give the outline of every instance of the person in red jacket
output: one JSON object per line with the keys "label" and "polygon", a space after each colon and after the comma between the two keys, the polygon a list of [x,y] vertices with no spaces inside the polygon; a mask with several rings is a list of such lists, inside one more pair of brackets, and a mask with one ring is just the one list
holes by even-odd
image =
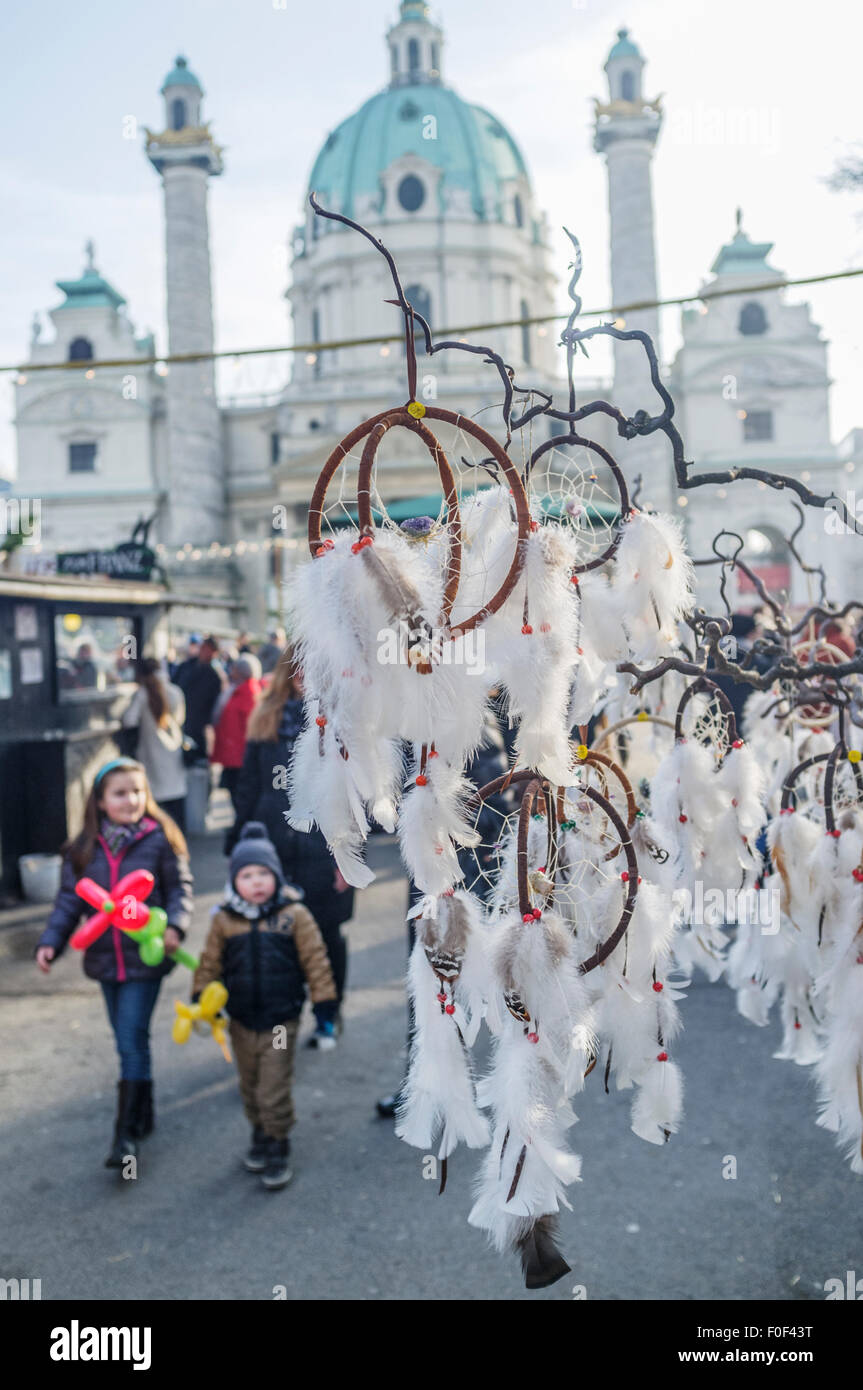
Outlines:
{"label": "person in red jacket", "polygon": [[222,707],[216,723],[211,762],[222,766],[220,785],[228,790],[236,811],[235,794],[245,754],[247,724],[261,692],[261,666],[253,654],[243,654],[232,665],[230,674],[231,690]]}

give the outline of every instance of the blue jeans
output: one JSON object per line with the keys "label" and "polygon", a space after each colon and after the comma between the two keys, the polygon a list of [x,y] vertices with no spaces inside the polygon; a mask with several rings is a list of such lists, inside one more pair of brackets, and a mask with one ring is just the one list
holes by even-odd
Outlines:
{"label": "blue jeans", "polygon": [[121,1078],[125,1080],[151,1080],[151,1064],[149,1042],[149,1024],[161,984],[161,978],[116,982],[100,982],[121,1062]]}

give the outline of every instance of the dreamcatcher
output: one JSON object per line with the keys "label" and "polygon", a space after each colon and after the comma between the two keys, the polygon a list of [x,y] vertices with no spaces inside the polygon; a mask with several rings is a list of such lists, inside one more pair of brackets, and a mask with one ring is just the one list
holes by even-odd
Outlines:
{"label": "dreamcatcher", "polygon": [[[397,832],[405,865],[420,894],[408,981],[417,1025],[397,1131],[410,1144],[438,1150],[445,1187],[448,1160],[459,1145],[485,1150],[469,1220],[502,1249],[519,1252],[529,1288],[551,1284],[569,1269],[557,1246],[555,1221],[581,1165],[567,1143],[573,1100],[593,1072],[633,1094],[631,1128],[647,1142],[664,1144],[681,1122],[682,1079],[669,1051],[680,1025],[677,1005],[693,964],[721,972],[728,913],[679,931],[679,895],[697,880],[739,890],[761,871],[755,841],[764,820],[762,778],[752,751],[739,739],[728,700],[704,674],[724,626],[694,611],[693,572],[677,521],[635,507],[613,454],[580,432],[579,423],[597,410],[613,418],[623,439],[663,431],[680,466],[683,449],[650,339],[638,330],[577,329],[579,254],[569,289],[574,306],[562,337],[567,353],[569,409],[556,409],[547,393],[519,387],[512,371],[492,349],[463,342],[439,342],[405,296],[390,252],[357,222],[318,207],[314,210],[365,235],[387,260],[405,325],[408,400],[358,425],[331,453],[315,486],[308,513],[311,562],[297,572],[292,595],[293,633],[304,675],[307,720],[292,764],[290,821],[300,829],[319,824],[347,881],[362,886],[371,880],[362,849],[372,821]],[[416,328],[429,356],[443,350],[476,352],[497,371],[502,391],[503,445],[473,420],[417,400]],[[577,406],[572,361],[597,332],[642,343],[662,409],[628,418],[603,400]],[[387,460],[397,437],[403,450],[433,461],[442,497],[436,514],[397,523],[387,502]],[[499,693],[516,734],[514,767],[476,793],[463,772],[483,736],[490,690]],[[646,720],[663,740],[647,773],[628,777],[629,741],[588,748],[588,726],[599,712],[616,736]],[[488,1074],[477,1079],[472,1050],[484,1023],[492,1037]],[[533,449],[527,427],[541,414],[560,424],[557,432]],[[696,636],[694,659],[679,640],[682,621]],[[842,1011],[841,991],[832,975],[823,989]]]}
{"label": "dreamcatcher", "polygon": [[784,1038],[774,1057],[816,1067],[820,1104],[819,1123],[836,1134],[856,1172],[863,1172],[863,972],[863,778],[860,771],[860,751],[847,747],[841,718],[839,740],[828,753],[812,754],[791,771],[784,784],[779,812],[769,823],[767,833],[772,870],[762,886],[782,903],[779,918],[770,931],[750,925],[740,932],[729,956],[728,980],[736,990],[738,1010],[753,1023],[766,1025],[773,1003],[779,1003]]}

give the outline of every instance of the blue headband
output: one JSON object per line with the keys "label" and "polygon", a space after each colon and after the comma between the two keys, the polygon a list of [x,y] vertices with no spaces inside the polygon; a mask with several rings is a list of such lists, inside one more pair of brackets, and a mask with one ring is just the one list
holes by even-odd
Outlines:
{"label": "blue headband", "polygon": [[141,770],[141,765],[135,760],[124,756],[109,761],[102,766],[97,773],[94,782],[94,788],[98,785],[105,776],[109,773],[116,770]]}

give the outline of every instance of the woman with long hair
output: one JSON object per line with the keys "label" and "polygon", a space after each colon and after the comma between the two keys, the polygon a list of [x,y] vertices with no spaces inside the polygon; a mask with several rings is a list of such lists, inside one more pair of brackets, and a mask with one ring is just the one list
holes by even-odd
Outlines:
{"label": "woman with long hair", "polygon": [[185,803],[187,792],[187,773],[183,757],[185,701],[182,691],[164,678],[160,663],[152,658],[145,658],[136,665],[136,680],[139,687],[122,717],[123,730],[128,738],[138,731],[134,747],[127,743],[123,751],[134,755],[145,768],[154,799],[181,829],[185,829]]}
{"label": "woman with long hair", "polygon": [[236,810],[235,794],[244,759],[248,725],[261,691],[261,667],[256,657],[250,653],[238,656],[231,664],[229,674],[230,686],[223,704],[218,704],[213,716],[215,731],[211,761],[222,766],[221,786],[228,790]]}
{"label": "woman with long hair", "polygon": [[98,771],[88,797],[81,831],[65,845],[60,889],[36,951],[37,966],[46,974],[65,949],[76,927],[92,910],[74,890],[81,877],[93,879],[109,896],[123,877],[133,870],[148,870],[155,879],[147,904],[166,912],[165,959],[158,967],[143,963],[137,943],[118,927],[111,924],[83,953],[84,973],[101,985],[121,1064],[113,1146],[104,1166],[121,1169],[125,1158],[136,1153],[136,1143],[153,1129],[153,1090],[148,1027],[162,981],[174,964],[168,957],[180,944],[190,921],[192,906],[192,881],[183,833],[153,798],[142,763],[123,756],[105,763]]}
{"label": "woman with long hair", "polygon": [[[275,668],[271,680],[249,720],[245,756],[235,794],[236,821],[226,840],[226,853],[230,853],[244,825],[251,820],[263,822],[277,850],[287,880],[303,890],[305,904],[318,924],[328,951],[340,1006],[343,997],[347,970],[347,944],[340,928],[353,914],[354,892],[340,874],[322,833],[316,827],[304,834],[291,828],[284,817],[289,803],[285,787],[296,740],[304,725],[302,683],[291,647],[286,648]],[[323,1050],[335,1046],[335,1029],[321,1025],[309,1040],[309,1045]]]}

